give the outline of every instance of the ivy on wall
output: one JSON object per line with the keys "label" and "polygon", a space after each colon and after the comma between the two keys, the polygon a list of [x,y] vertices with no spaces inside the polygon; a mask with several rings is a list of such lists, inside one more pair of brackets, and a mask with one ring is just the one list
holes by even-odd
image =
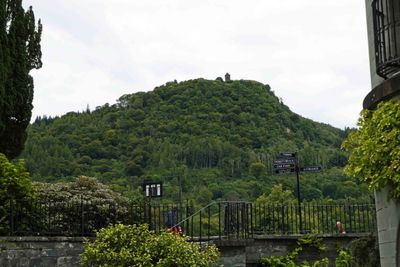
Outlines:
{"label": "ivy on wall", "polygon": [[341,146],[350,153],[348,163],[345,169],[345,173],[350,176],[355,177],[367,184],[370,190],[374,189],[378,190],[389,185],[391,189],[390,193],[393,198],[400,199],[400,104],[397,102],[390,101],[379,104],[375,111],[363,110],[358,122],[359,129],[351,133]]}

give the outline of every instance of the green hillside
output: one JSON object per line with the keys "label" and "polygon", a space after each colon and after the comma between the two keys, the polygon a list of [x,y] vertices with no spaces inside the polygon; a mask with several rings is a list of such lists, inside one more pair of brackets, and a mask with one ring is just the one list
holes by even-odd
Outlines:
{"label": "green hillside", "polygon": [[115,105],[106,104],[93,110],[79,113],[71,112],[59,118],[38,118],[28,129],[28,138],[22,155],[34,180],[51,182],[70,179],[78,175],[92,176],[123,191],[137,190],[145,179],[164,181],[166,198],[176,200],[179,194],[179,181],[182,186],[184,198],[193,198],[202,203],[215,199],[254,199],[279,181],[289,188],[295,188],[293,175],[281,176],[272,175],[272,162],[281,151],[298,151],[301,165],[322,165],[325,171],[319,174],[302,175],[302,194],[306,199],[321,198],[361,198],[366,196],[365,189],[344,177],[341,170],[346,160],[346,154],[340,150],[340,145],[346,136],[346,132],[328,125],[314,122],[290,111],[271,90],[269,86],[254,81],[242,80],[228,82],[197,79],[178,83],[170,82],[147,93],[141,92],[122,96]]}

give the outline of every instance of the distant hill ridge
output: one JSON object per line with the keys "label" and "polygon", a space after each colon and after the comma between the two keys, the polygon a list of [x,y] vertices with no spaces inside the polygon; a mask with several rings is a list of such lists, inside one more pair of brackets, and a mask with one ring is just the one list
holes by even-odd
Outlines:
{"label": "distant hill ridge", "polygon": [[347,157],[339,148],[347,132],[322,123],[318,123],[294,113],[276,97],[269,85],[249,80],[234,80],[225,82],[221,79],[207,80],[201,78],[182,82],[169,82],[150,91],[124,95],[118,99],[117,104],[98,107],[93,111],[88,110],[81,113],[71,112],[59,118],[38,118],[28,129],[29,136],[22,156],[26,161],[29,170],[35,180],[48,181],[68,180],[71,176],[84,175],[93,176],[107,183],[112,183],[122,188],[136,188],[145,179],[163,180],[175,190],[179,176],[183,179],[184,190],[188,191],[214,181],[224,182],[240,179],[262,179],[251,171],[251,164],[260,163],[265,167],[260,177],[271,175],[271,162],[278,153],[285,151],[298,151],[303,164],[317,164],[327,168],[343,165]]}

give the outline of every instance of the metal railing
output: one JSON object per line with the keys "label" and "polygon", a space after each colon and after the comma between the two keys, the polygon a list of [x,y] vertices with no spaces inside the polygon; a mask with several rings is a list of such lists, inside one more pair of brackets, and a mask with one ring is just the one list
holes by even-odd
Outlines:
{"label": "metal railing", "polygon": [[119,205],[113,202],[99,201],[74,200],[65,202],[63,201],[47,201],[43,200],[30,203],[20,203],[10,202],[9,208],[8,225],[0,225],[0,233],[9,235],[20,236],[24,235],[43,236],[92,236],[96,231],[109,225],[117,223],[130,224],[140,224],[146,221],[144,210],[147,208],[143,205]]}
{"label": "metal railing", "polygon": [[[344,204],[330,205],[310,203],[303,203],[300,210],[297,205],[253,205],[254,215],[254,234],[285,235],[294,235],[310,233],[315,234],[332,234],[341,232],[350,233],[367,233],[376,231],[376,216],[374,204]],[[337,229],[337,224],[341,224],[342,230]],[[302,221],[300,226],[300,216],[299,209],[301,213]]]}
{"label": "metal railing", "polygon": [[[130,224],[140,224],[147,223],[151,229],[157,232],[167,230],[179,232],[187,236],[193,241],[206,241],[218,239],[245,239],[252,238],[256,235],[296,235],[309,233],[318,234],[327,234],[338,233],[336,226],[338,220],[346,233],[367,233],[376,232],[376,217],[374,204],[346,204],[328,205],[312,203],[303,203],[300,210],[297,205],[262,205],[246,202],[213,202],[204,207],[196,207],[187,203],[183,205],[146,204],[140,205],[127,204],[120,205],[104,202],[81,201],[56,202],[52,201],[38,201],[29,204],[10,203],[8,218],[0,221],[0,235],[9,235],[20,236],[24,235],[59,236],[92,236],[95,232],[108,225],[117,223]],[[301,209],[302,224],[300,226],[299,215]]]}
{"label": "metal railing", "polygon": [[373,21],[374,27],[375,55],[377,74],[386,79],[400,71],[400,2],[397,0],[374,0],[372,3]]}
{"label": "metal railing", "polygon": [[252,228],[253,215],[252,204],[248,202],[224,201],[220,201],[218,202],[213,202],[193,213],[189,213],[186,218],[173,226],[173,228],[178,227],[181,232],[193,241],[206,241],[226,239],[235,239],[235,240],[251,238],[253,233]]}

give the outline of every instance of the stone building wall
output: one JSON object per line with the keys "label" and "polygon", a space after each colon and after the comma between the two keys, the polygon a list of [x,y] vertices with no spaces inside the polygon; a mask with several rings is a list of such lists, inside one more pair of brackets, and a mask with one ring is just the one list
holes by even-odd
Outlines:
{"label": "stone building wall", "polygon": [[376,210],[379,242],[379,247],[381,262],[381,267],[393,267],[395,266],[400,267],[400,205],[399,201],[392,200],[388,200],[389,188],[385,188],[375,193]]}
{"label": "stone building wall", "polygon": [[[375,196],[377,219],[379,246],[382,267],[400,267],[400,200],[390,200],[388,196],[389,187],[376,192],[375,191]],[[386,80],[378,76],[376,72],[375,47],[372,5],[373,0],[365,0],[367,23],[370,67],[371,85],[371,90],[364,100],[364,108],[374,109],[379,102],[386,101],[390,99],[400,99],[400,74],[396,74],[392,77]],[[395,42],[400,42],[397,38]],[[396,0],[388,0],[391,1],[398,1]]]}

